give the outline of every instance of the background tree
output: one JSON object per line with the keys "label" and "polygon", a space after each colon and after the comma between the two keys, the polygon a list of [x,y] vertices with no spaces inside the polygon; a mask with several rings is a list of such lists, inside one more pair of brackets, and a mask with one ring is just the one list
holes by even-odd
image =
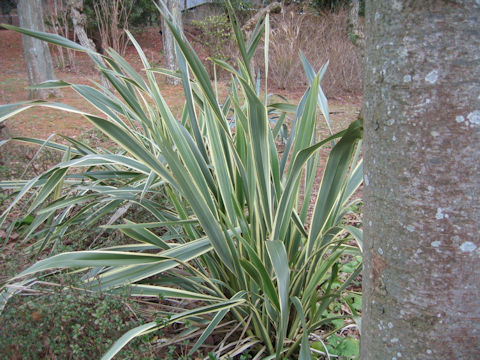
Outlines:
{"label": "background tree", "polygon": [[101,40],[101,47],[103,51],[111,47],[117,52],[122,55],[125,55],[126,49],[129,41],[125,30],[128,30],[129,21],[129,17],[135,2],[128,0],[98,0],[93,2],[93,7],[95,15],[95,19]]}
{"label": "background tree", "polygon": [[85,14],[83,12],[83,0],[67,0],[70,17],[71,18],[75,33],[81,45],[93,51],[96,50],[94,42],[89,38],[86,32],[86,23],[87,19]]}
{"label": "background tree", "polygon": [[363,54],[365,45],[364,34],[359,22],[360,8],[360,0],[352,0],[350,6],[348,18],[348,31],[349,37],[353,43],[359,47],[361,53]]}
{"label": "background tree", "polygon": [[[54,72],[50,51],[47,43],[41,41],[28,36],[22,35],[23,51],[27,69],[29,84],[31,85],[40,83],[48,80],[52,80],[56,79]],[[43,12],[42,0],[18,0],[18,10],[20,26],[29,29],[37,31],[44,31]],[[43,89],[41,90],[29,90],[29,98],[40,98],[45,99],[50,95],[59,96],[58,90],[49,90]]]}
{"label": "background tree", "polygon": [[[87,20],[86,16],[83,11],[83,0],[68,0],[68,5],[70,17],[74,28],[75,33],[81,45],[95,52],[96,48],[94,42],[87,36],[86,29],[86,24]],[[103,86],[108,89],[112,89],[108,82],[102,74],[101,81]],[[102,64],[105,65],[105,64],[101,56],[97,56],[97,60]]]}
{"label": "background tree", "polygon": [[[176,55],[175,50],[175,42],[172,33],[168,27],[166,23],[162,17],[162,36],[163,48],[165,63],[165,67],[170,70],[174,71],[178,69],[178,64]],[[172,16],[173,20],[181,31],[183,31],[182,15],[181,13],[180,4],[178,0],[165,0],[164,3],[166,7]],[[170,77],[167,77],[167,82],[170,84],[175,85],[179,83],[178,79]]]}
{"label": "background tree", "polygon": [[474,0],[446,1],[371,0],[367,3],[366,24],[367,41],[364,97],[365,123],[365,210],[363,307],[361,359],[475,359],[479,355],[480,317],[480,260],[480,204],[478,200],[480,192],[480,63],[480,34],[478,26],[480,3]]}

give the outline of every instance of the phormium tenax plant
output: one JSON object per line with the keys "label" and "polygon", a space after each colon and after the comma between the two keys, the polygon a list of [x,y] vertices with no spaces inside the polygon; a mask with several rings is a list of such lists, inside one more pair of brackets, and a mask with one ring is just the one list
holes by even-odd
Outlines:
{"label": "phormium tenax plant", "polygon": [[[156,299],[181,299],[185,305],[155,320],[132,329],[116,341],[103,358],[110,359],[133,338],[156,331],[171,324],[186,324],[202,333],[189,350],[193,354],[221,323],[229,322],[234,334],[215,355],[222,359],[250,352],[255,359],[312,359],[309,335],[321,328],[335,329],[333,321],[349,315],[330,314],[331,304],[343,300],[346,290],[362,269],[358,263],[339,286],[332,285],[339,280],[343,258],[361,255],[362,230],[345,224],[344,216],[355,201],[353,195],[362,182],[362,166],[359,148],[362,132],[362,123],[356,120],[347,129],[321,140],[317,139],[315,127],[319,111],[329,121],[328,104],[319,84],[327,65],[316,74],[306,59],[302,60],[310,86],[297,106],[285,103],[269,103],[269,97],[260,92],[262,81],[267,95],[269,26],[268,16],[257,25],[249,40],[245,41],[231,8],[229,13],[240,56],[235,65],[214,59],[217,65],[230,73],[233,80],[227,97],[220,103],[204,67],[190,45],[169,19],[168,11],[162,11],[177,42],[180,72],[170,72],[152,67],[135,39],[128,34],[144,66],[144,74],[139,74],[115,51],[109,50],[102,56],[106,65],[102,65],[95,54],[73,42],[52,34],[35,32],[10,26],[5,27],[61,46],[88,53],[115,90],[111,92],[99,86],[77,85],[59,81],[44,82],[37,87],[70,87],[95,107],[103,115],[93,115],[56,102],[31,101],[0,106],[1,121],[33,106],[44,106],[82,114],[122,149],[116,152],[97,150],[71,138],[68,145],[34,139],[20,139],[63,152],[60,163],[33,179],[1,182],[1,187],[18,189],[18,195],[1,217],[2,223],[13,207],[28,194],[31,203],[23,215],[34,215],[25,236],[35,238],[40,249],[65,236],[71,226],[81,224],[87,229],[101,216],[114,213],[124,206],[141,207],[157,220],[147,223],[135,223],[127,218],[103,227],[117,230],[131,238],[131,244],[89,251],[66,252],[36,262],[3,285],[3,302],[15,292],[15,283],[33,277],[43,277],[47,269],[83,269],[85,286],[105,292],[128,291],[132,296]],[[182,118],[175,118],[163,98],[155,77],[157,72],[182,79],[185,102]],[[332,145],[311,213],[308,202],[300,199],[312,199],[318,165],[318,151],[323,145]],[[262,37],[264,42],[265,74],[263,81],[255,78],[250,62]],[[276,140],[288,114],[293,118],[283,153],[278,153]]]}

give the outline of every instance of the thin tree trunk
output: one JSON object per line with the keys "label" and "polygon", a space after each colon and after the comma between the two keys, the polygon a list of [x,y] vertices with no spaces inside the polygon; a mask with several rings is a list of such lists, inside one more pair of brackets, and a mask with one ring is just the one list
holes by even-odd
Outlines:
{"label": "thin tree trunk", "polygon": [[[173,35],[165,21],[162,18],[162,36],[165,65],[166,68],[173,71],[178,70],[178,63],[175,50],[175,41]],[[183,31],[182,15],[178,0],[166,0],[165,4],[168,9],[173,16],[173,20],[179,29]],[[171,77],[167,77],[167,83],[174,85],[178,85],[179,81],[178,79]]]}
{"label": "thin tree trunk", "polygon": [[[83,0],[68,0],[68,4],[70,16],[74,29],[74,31],[81,45],[95,52],[96,52],[96,48],[94,43],[87,35],[85,30],[86,22],[86,16],[83,12]],[[101,83],[106,89],[111,90],[111,86],[102,73],[101,75]],[[105,63],[100,55],[96,56],[96,58],[99,63],[103,66],[105,66]]]}
{"label": "thin tree trunk", "polygon": [[477,359],[480,353],[480,225],[480,33],[479,29],[480,3],[475,0],[453,1],[441,0],[372,0],[367,2],[366,21],[366,59],[364,101],[365,118],[364,267],[361,360],[407,359]]}
{"label": "thin tree trunk", "polygon": [[[44,42],[22,34],[23,51],[27,69],[29,84],[34,85],[46,81],[56,79],[53,68],[52,60],[48,44]],[[42,0],[19,0],[18,5],[18,10],[20,25],[22,27],[36,31],[45,31],[43,19],[43,13]],[[59,90],[43,89],[41,90],[29,90],[29,98],[38,98],[45,99],[50,96],[60,96]]]}
{"label": "thin tree trunk", "polygon": [[249,38],[256,25],[259,21],[260,20],[266,17],[267,13],[280,13],[282,10],[282,5],[277,2],[273,2],[267,6],[256,11],[254,15],[248,20],[242,28],[242,32],[243,30],[247,35],[247,39]]}
{"label": "thin tree trunk", "polygon": [[348,20],[348,31],[349,37],[353,43],[359,47],[363,56],[365,45],[364,33],[360,27],[359,19],[360,5],[360,0],[351,0],[351,6],[349,11]]}

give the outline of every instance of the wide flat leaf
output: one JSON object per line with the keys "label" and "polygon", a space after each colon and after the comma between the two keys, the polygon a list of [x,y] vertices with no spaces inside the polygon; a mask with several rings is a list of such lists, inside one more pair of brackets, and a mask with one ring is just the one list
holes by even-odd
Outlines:
{"label": "wide flat leaf", "polygon": [[289,223],[289,219],[292,215],[294,208],[297,192],[303,169],[305,164],[318,149],[332,140],[341,136],[345,133],[344,132],[340,132],[314,145],[300,151],[295,157],[290,168],[286,184],[279,203],[274,224],[273,239],[284,239]]}
{"label": "wide flat leaf", "polygon": [[[319,87],[318,96],[318,104],[321,110],[326,122],[327,126],[329,130],[330,134],[333,134],[331,127],[331,121],[329,115],[328,101],[321,87]],[[306,58],[302,51],[300,53],[301,61],[309,83],[312,83],[315,75],[315,71]],[[328,64],[328,60],[327,63],[323,65],[322,69],[319,71],[320,77],[320,81],[327,70]]]}
{"label": "wide flat leaf", "polygon": [[299,357],[299,360],[311,360],[311,353],[308,338],[309,334],[307,325],[303,309],[300,300],[296,297],[292,297],[291,300],[294,305],[301,320],[303,332]]}
{"label": "wide flat leaf", "polygon": [[327,220],[332,216],[332,210],[341,198],[341,192],[345,185],[346,176],[352,160],[355,148],[362,135],[362,126],[360,122],[354,121],[349,127],[342,138],[331,151],[325,169],[315,205],[309,236],[307,253],[310,254],[321,233],[327,226]]}
{"label": "wide flat leaf", "polygon": [[94,266],[116,266],[139,265],[143,265],[162,262],[166,260],[165,256],[112,251],[102,251],[88,251],[70,252],[62,253],[40,261],[18,274],[15,278],[21,277],[43,271],[58,268],[93,267]]}
{"label": "wide flat leaf", "polygon": [[186,290],[153,285],[133,284],[128,286],[128,291],[132,296],[147,297],[154,297],[183,299],[187,299],[205,301],[223,301],[224,299],[217,297],[212,296],[197,292],[187,291]]}
{"label": "wide flat leaf", "polygon": [[[100,283],[102,289],[109,289],[136,282],[154,275],[159,274],[176,267],[183,263],[193,260],[206,253],[212,250],[212,246],[208,238],[202,238],[190,242],[173,247],[158,254],[158,256],[168,259],[156,263],[133,265],[113,268],[105,272],[98,276]],[[90,280],[95,280],[95,278],[91,278]]]}
{"label": "wide flat leaf", "polygon": [[75,42],[67,39],[56,34],[49,33],[31,30],[14,26],[12,25],[2,24],[1,26],[9,30],[11,30],[42,40],[62,47],[69,48],[75,50],[89,53],[93,53],[97,55],[101,55],[96,53],[90,49],[86,48]]}
{"label": "wide flat leaf", "polygon": [[72,106],[65,104],[54,102],[49,102],[41,100],[31,100],[33,101],[28,101],[4,105],[0,105],[0,123],[11,117],[15,115],[31,108],[35,106],[46,107],[68,112],[80,114],[84,115],[89,114]]}
{"label": "wide flat leaf", "polygon": [[277,348],[276,350],[277,356],[279,358],[283,343],[286,334],[289,315],[289,298],[290,270],[286,250],[283,242],[278,240],[267,241],[266,245],[268,253],[274,269],[277,279],[278,293],[280,301],[280,311],[281,317],[277,337]]}
{"label": "wide flat leaf", "polygon": [[28,85],[27,89],[47,89],[58,88],[69,87],[72,85],[62,80],[48,80],[46,81],[35,85],[29,86]]}
{"label": "wide flat leaf", "polygon": [[107,352],[102,356],[102,360],[109,360],[113,358],[126,344],[136,337],[144,334],[148,331],[158,326],[157,322],[151,322],[146,324],[141,325],[130,330],[117,340]]}
{"label": "wide flat leaf", "polygon": [[70,146],[40,139],[27,137],[14,137],[10,140],[13,140],[21,142],[43,146],[46,148],[48,148],[60,151],[65,152],[69,150],[73,154],[81,154],[76,149],[72,149]]}
{"label": "wide flat leaf", "polygon": [[254,165],[255,175],[255,182],[260,200],[260,207],[263,213],[264,218],[267,223],[267,226],[271,226],[273,219],[270,179],[271,174],[270,159],[269,134],[270,129],[267,117],[266,108],[246,81],[239,79],[248,100],[248,121],[247,125],[250,138],[250,151]]}
{"label": "wide flat leaf", "polygon": [[[145,243],[154,245],[162,249],[166,249],[170,248],[169,245],[164,242],[162,238],[150,231],[145,227],[134,228],[130,226],[126,227],[127,228],[120,229],[121,232],[133,239]],[[127,225],[137,225],[132,222],[127,220]]]}

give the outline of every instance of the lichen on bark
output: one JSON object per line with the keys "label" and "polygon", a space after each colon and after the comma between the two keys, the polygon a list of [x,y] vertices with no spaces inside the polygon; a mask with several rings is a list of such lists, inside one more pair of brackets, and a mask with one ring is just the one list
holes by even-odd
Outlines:
{"label": "lichen on bark", "polygon": [[366,56],[364,102],[365,134],[364,152],[365,156],[364,273],[364,304],[362,324],[362,359],[474,359],[480,349],[480,308],[478,304],[480,284],[480,229],[478,221],[480,210],[479,196],[480,192],[480,125],[475,122],[475,111],[480,110],[480,30],[478,23],[480,4],[476,0],[456,1],[372,0],[366,4]]}

